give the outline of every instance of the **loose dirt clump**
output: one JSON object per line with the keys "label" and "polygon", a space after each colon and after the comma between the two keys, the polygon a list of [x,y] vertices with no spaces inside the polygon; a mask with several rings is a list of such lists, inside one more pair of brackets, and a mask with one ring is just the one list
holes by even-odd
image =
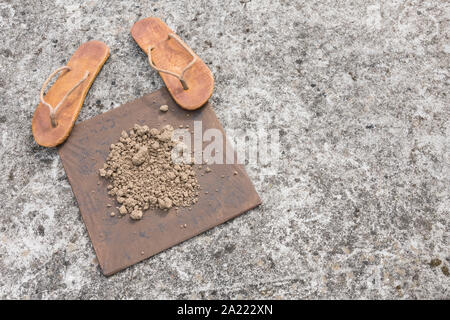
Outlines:
{"label": "loose dirt clump", "polygon": [[129,214],[131,219],[140,220],[143,215],[143,211],[152,208],[169,209],[173,207],[189,207],[197,202],[200,187],[191,163],[173,163],[171,156],[173,149],[177,150],[181,148],[178,142],[172,141],[173,127],[168,125],[160,130],[154,128],[150,129],[146,126],[140,126],[136,124],[129,132],[123,131],[118,143],[111,145],[111,150],[104,165],[99,171],[100,176],[106,178],[110,183],[108,187],[108,194],[116,199],[120,206],[119,211],[121,215]]}

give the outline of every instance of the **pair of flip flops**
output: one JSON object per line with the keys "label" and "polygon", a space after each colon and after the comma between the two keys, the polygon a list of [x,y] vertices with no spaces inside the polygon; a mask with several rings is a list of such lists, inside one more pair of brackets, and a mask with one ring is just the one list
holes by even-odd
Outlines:
{"label": "pair of flip flops", "polygon": [[[40,145],[46,147],[54,147],[65,141],[69,135],[78,116],[87,93],[97,75],[109,56],[109,47],[102,42],[94,40],[82,44],[76,51],[66,65],[54,71],[44,83],[40,95],[40,102],[34,114],[32,124],[32,130],[35,141]],[[148,54],[149,64],[158,71],[172,97],[181,108],[188,110],[195,110],[204,105],[211,96],[214,86],[214,80],[211,72],[204,62],[161,20],[150,16],[135,23],[131,30],[131,35],[143,51]],[[44,92],[49,82],[60,72],[62,72],[55,82],[44,96]]]}

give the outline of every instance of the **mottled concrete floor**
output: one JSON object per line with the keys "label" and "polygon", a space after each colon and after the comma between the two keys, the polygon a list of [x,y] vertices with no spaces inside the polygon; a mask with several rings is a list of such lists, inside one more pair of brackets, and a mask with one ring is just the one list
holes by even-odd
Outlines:
{"label": "mottled concrete floor", "polygon": [[[449,117],[449,3],[442,1],[274,1],[270,0],[224,1],[82,1],[26,1],[0,0],[0,7],[0,149],[0,298],[296,298],[377,298],[450,298],[449,287]],[[110,46],[111,55],[90,91],[77,121],[82,121],[160,88],[163,84],[129,34],[130,27],[137,19],[153,15],[163,18],[204,60],[214,73],[216,85],[212,100],[216,113],[227,130],[274,130],[280,133],[280,153],[264,158],[277,166],[278,175],[265,175],[262,166],[248,164],[247,169],[263,201],[262,207],[109,278],[101,274],[84,225],[56,150],[41,148],[33,142],[31,122],[41,84],[52,70],[64,64],[78,46],[89,39],[102,40]]]}

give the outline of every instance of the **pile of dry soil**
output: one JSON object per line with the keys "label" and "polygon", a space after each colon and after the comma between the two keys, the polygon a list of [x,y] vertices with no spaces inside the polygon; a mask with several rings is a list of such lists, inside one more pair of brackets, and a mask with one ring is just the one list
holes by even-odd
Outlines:
{"label": "pile of dry soil", "polygon": [[143,210],[151,208],[169,209],[173,207],[187,207],[196,203],[198,198],[200,188],[195,173],[191,164],[183,163],[174,163],[171,158],[172,148],[179,148],[179,143],[172,141],[173,127],[168,124],[160,130],[154,128],[150,129],[146,126],[140,126],[136,124],[129,132],[123,131],[118,143],[111,145],[111,150],[104,165],[99,171],[100,176],[109,179],[108,194],[114,197],[120,205],[119,211],[122,215],[129,214],[131,218],[137,220],[142,218]]}

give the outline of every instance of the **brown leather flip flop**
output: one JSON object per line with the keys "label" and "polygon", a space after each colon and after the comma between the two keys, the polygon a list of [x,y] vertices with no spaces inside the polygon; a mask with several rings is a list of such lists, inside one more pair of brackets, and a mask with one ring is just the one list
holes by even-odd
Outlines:
{"label": "brown leather flip flop", "polygon": [[[100,70],[109,56],[109,49],[107,45],[99,41],[94,40],[82,44],[75,52],[66,65],[55,70],[44,83],[40,95],[41,102],[35,111],[32,122],[32,130],[35,141],[40,145],[46,147],[53,147],[58,145],[65,141],[69,135],[77,118],[82,106],[87,93]],[[61,71],[63,72],[48,91],[44,98],[44,91],[51,79]]]}
{"label": "brown leather flip flop", "polygon": [[131,35],[143,51],[147,53],[150,65],[159,72],[171,95],[178,105],[184,109],[191,110],[198,109],[206,103],[212,94],[214,86],[214,80],[211,72],[204,62],[162,21],[154,17],[149,17],[136,22],[131,29]]}

